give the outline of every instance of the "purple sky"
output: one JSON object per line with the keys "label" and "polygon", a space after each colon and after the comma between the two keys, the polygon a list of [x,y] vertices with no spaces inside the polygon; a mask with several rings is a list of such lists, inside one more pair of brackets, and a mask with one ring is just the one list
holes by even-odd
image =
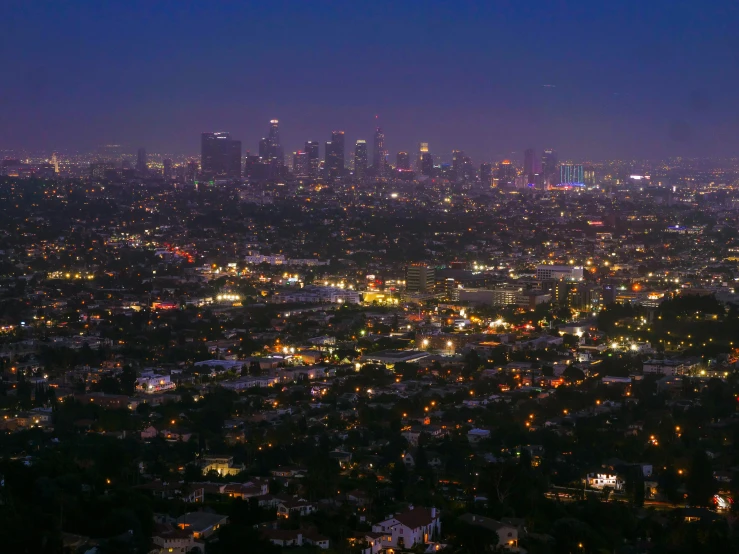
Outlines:
{"label": "purple sky", "polygon": [[348,146],[361,137],[371,143],[375,114],[379,114],[392,160],[398,150],[415,151],[418,141],[429,141],[433,153],[448,155],[455,147],[469,153],[476,162],[521,156],[527,146],[556,148],[562,159],[637,157],[736,155],[739,147],[739,6],[735,1],[623,0],[618,2],[513,0],[372,2],[290,1],[250,2],[142,2],[50,2],[10,0],[3,7],[4,32],[0,36],[4,62],[0,101],[0,148],[90,150],[103,143],[120,142],[132,151],[142,145],[152,152],[197,153],[200,131],[228,130],[253,152],[272,118],[280,119],[285,152],[300,148],[307,138],[325,142],[334,128],[346,130]]}

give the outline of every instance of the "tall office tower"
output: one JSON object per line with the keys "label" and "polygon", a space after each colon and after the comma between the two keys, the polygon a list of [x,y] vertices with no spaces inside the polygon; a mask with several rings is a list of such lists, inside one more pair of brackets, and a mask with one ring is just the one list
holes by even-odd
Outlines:
{"label": "tall office tower", "polygon": [[190,160],[187,164],[186,169],[186,179],[189,183],[194,181],[200,168],[198,162],[194,160]]}
{"label": "tall office tower", "polygon": [[309,152],[300,151],[293,153],[293,174],[300,177],[305,177],[309,176],[311,171],[310,160],[308,153]]}
{"label": "tall office tower", "polygon": [[544,186],[554,185],[557,178],[556,169],[557,171],[557,156],[555,150],[549,149],[544,151],[542,158],[542,174]]}
{"label": "tall office tower", "polygon": [[418,152],[417,157],[415,162],[416,164],[416,169],[420,174],[422,170],[422,159],[424,154],[429,152],[429,147],[428,143],[420,142],[418,148]]}
{"label": "tall office tower", "polygon": [[277,158],[279,162],[284,163],[284,154],[280,139],[279,130],[279,120],[274,119],[270,121],[270,126],[268,138],[269,138],[271,150],[271,158]]}
{"label": "tall office tower", "polygon": [[334,156],[334,146],[332,141],[327,141],[324,147],[324,151],[323,176],[328,180],[332,180],[332,172],[331,167],[335,164]]}
{"label": "tall office tower", "polygon": [[163,160],[163,176],[166,181],[171,180],[173,176],[172,165],[172,160],[168,158],[167,158]]}
{"label": "tall office tower", "polygon": [[531,148],[529,148],[524,151],[524,162],[523,173],[527,178],[531,182],[530,176],[532,176],[536,173],[535,168],[535,151]]}
{"label": "tall office tower", "polygon": [[284,165],[285,161],[283,148],[280,141],[279,126],[278,120],[270,120],[270,126],[268,136],[259,140],[259,156],[276,168],[274,169],[278,174]]}
{"label": "tall office tower", "polygon": [[396,156],[396,168],[402,170],[410,170],[410,155],[406,152],[398,152]]}
{"label": "tall office tower", "polygon": [[462,180],[464,175],[464,152],[460,150],[454,150],[452,153],[452,178],[457,181]]}
{"label": "tall office tower", "polygon": [[583,164],[562,164],[560,167],[560,177],[559,182],[560,184],[581,185],[585,183]]}
{"label": "tall office tower", "polygon": [[241,175],[241,141],[231,139],[230,133],[218,132],[216,133],[203,133],[201,141],[201,167],[203,174],[209,177],[214,177],[239,178]]}
{"label": "tall office tower", "polygon": [[511,161],[509,160],[504,160],[498,164],[498,186],[514,186],[516,177],[516,170]]}
{"label": "tall office tower", "polygon": [[368,154],[366,140],[360,139],[356,141],[354,156],[354,170],[355,174],[358,179],[363,179],[366,175],[368,164]]}
{"label": "tall office tower", "polygon": [[425,292],[423,293],[433,292],[435,281],[435,269],[422,264],[414,264],[406,267],[406,291],[411,292]]}
{"label": "tall office tower", "polygon": [[271,162],[257,155],[247,155],[244,162],[244,177],[252,181],[266,181],[273,177],[274,172]]}
{"label": "tall office tower", "polygon": [[261,158],[265,159],[269,159],[271,150],[270,143],[268,138],[261,138],[259,142],[258,154]]}
{"label": "tall office tower", "polygon": [[421,174],[429,177],[433,176],[434,170],[433,156],[428,152],[426,152],[421,155],[421,162],[420,164]]}
{"label": "tall office tower", "polygon": [[137,156],[136,171],[141,174],[147,173],[147,159],[146,150],[143,148],[139,148],[137,152]]}
{"label": "tall office tower", "polygon": [[464,181],[471,181],[475,179],[475,171],[472,163],[472,159],[468,156],[464,156],[462,160],[462,172]]}
{"label": "tall office tower", "polygon": [[318,141],[305,141],[305,151],[308,156],[310,167],[310,175],[314,177],[318,176],[320,164],[319,147]]}
{"label": "tall office tower", "polygon": [[58,156],[56,152],[54,152],[51,159],[51,163],[54,168],[54,173],[57,174],[59,173],[59,163]]}
{"label": "tall office tower", "polygon": [[374,137],[373,166],[376,174],[381,176],[385,173],[387,158],[387,152],[385,149],[385,134],[379,126],[376,129]]}
{"label": "tall office tower", "polygon": [[481,163],[479,171],[479,178],[482,185],[487,186],[492,186],[492,165],[489,163]]}
{"label": "tall office tower", "polygon": [[343,174],[345,169],[344,142],[344,131],[334,131],[332,134],[332,140],[326,143],[326,150],[325,155],[326,167],[329,179],[335,179],[340,178]]}

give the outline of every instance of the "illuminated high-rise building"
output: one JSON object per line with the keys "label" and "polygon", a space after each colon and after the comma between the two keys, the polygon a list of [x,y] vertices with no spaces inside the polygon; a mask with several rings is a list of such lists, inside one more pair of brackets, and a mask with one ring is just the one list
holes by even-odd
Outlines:
{"label": "illuminated high-rise building", "polygon": [[376,129],[374,137],[373,163],[373,167],[377,175],[383,175],[385,172],[387,160],[387,152],[385,149],[385,134],[379,126]]}
{"label": "illuminated high-rise building", "polygon": [[542,154],[542,175],[545,186],[553,185],[557,179],[557,167],[558,161],[556,151],[549,149]]}
{"label": "illuminated high-rise building", "polygon": [[301,177],[305,177],[309,176],[311,171],[310,160],[308,153],[303,151],[298,151],[293,154],[293,172],[295,176]]}
{"label": "illuminated high-rise building", "polygon": [[59,163],[58,156],[56,152],[54,152],[51,159],[51,163],[54,168],[54,173],[57,174],[59,173]]}
{"label": "illuminated high-rise building", "polygon": [[217,132],[215,133],[203,133],[201,139],[201,169],[203,174],[208,177],[216,177],[239,178],[241,175],[241,141],[233,140],[228,132]]}
{"label": "illuminated high-rise building", "polygon": [[416,161],[416,168],[419,173],[423,172],[422,171],[422,163],[423,155],[429,152],[429,147],[428,143],[424,142],[420,142],[418,146],[418,151]]}
{"label": "illuminated high-rise building", "polygon": [[410,170],[410,155],[406,152],[398,152],[396,156],[396,168],[402,170]]}
{"label": "illuminated high-rise building", "polygon": [[515,168],[510,160],[504,160],[498,164],[496,175],[497,186],[512,186],[515,184],[516,174]]}
{"label": "illuminated high-rise building", "polygon": [[435,279],[435,269],[424,264],[414,264],[406,267],[405,275],[406,281],[406,291],[411,292],[430,293],[434,291]]}
{"label": "illuminated high-rise building", "polygon": [[268,136],[261,139],[259,143],[259,156],[272,165],[278,174],[285,162],[283,149],[280,141],[279,126],[279,121],[275,119],[270,120],[270,126]]}
{"label": "illuminated high-rise building", "polygon": [[354,172],[357,178],[363,179],[366,175],[368,164],[368,154],[366,140],[360,139],[356,141],[354,156]]}
{"label": "illuminated high-rise building", "polygon": [[320,164],[319,145],[319,141],[305,141],[305,151],[308,156],[310,167],[310,175],[314,177],[318,176]]}
{"label": "illuminated high-rise building", "polygon": [[579,164],[562,164],[560,167],[560,174],[559,183],[569,185],[581,185],[585,183],[585,181],[583,165]]}
{"label": "illuminated high-rise building", "polygon": [[344,131],[334,131],[332,134],[332,140],[326,143],[325,159],[328,178],[333,180],[341,177],[345,170],[345,154]]}
{"label": "illuminated high-rise building", "polygon": [[274,119],[270,121],[270,126],[268,138],[270,145],[270,158],[276,158],[280,164],[284,164],[284,154],[280,139],[279,128],[279,120]]}
{"label": "illuminated high-rise building", "polygon": [[464,160],[465,156],[463,151],[459,150],[454,150],[452,153],[452,179],[458,181],[462,180],[464,176]]}

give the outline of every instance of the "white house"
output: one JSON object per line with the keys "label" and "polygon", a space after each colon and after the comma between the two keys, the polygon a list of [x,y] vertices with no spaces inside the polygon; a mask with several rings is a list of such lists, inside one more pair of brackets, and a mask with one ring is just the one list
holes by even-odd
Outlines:
{"label": "white house", "polygon": [[176,388],[176,383],[172,382],[169,375],[160,375],[151,370],[147,370],[138,377],[136,383],[137,388],[143,392],[149,394],[153,394],[158,393]]}
{"label": "white house", "polygon": [[623,490],[624,482],[617,474],[603,473],[591,473],[586,476],[587,485],[591,488],[601,490],[608,487],[612,490],[617,491]]}
{"label": "white house", "polygon": [[688,368],[685,363],[679,360],[666,359],[664,360],[657,360],[652,359],[648,360],[645,360],[643,364],[643,373],[648,374],[653,373],[668,376],[685,373]]}
{"label": "white house", "polygon": [[372,530],[383,534],[381,540],[383,549],[393,548],[402,548],[409,549],[418,544],[427,544],[433,541],[434,536],[440,534],[440,515],[436,508],[415,508],[411,507],[408,511],[394,515],[383,521],[373,525]]}
{"label": "white house", "polygon": [[204,550],[204,543],[196,541],[191,531],[172,527],[171,525],[164,525],[152,535],[152,541],[155,547],[154,552],[161,554],[169,553],[184,554],[189,553],[197,549],[202,553]]}
{"label": "white house", "polygon": [[287,499],[281,500],[277,503],[277,516],[281,518],[288,518],[294,515],[298,515],[302,516],[310,514],[316,511],[316,507],[314,504],[303,499]]}

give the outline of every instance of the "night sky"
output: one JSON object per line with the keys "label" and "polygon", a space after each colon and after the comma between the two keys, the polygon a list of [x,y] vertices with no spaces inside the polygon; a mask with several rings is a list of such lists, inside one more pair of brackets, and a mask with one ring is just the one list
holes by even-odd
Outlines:
{"label": "night sky", "polygon": [[519,160],[525,147],[558,149],[561,159],[585,160],[622,157],[735,156],[739,153],[739,3],[735,0],[487,1],[303,1],[163,2],[128,0],[124,2],[6,0],[2,3],[0,43],[4,68],[0,89],[0,149],[91,150],[101,143],[123,143],[130,151],[142,145],[152,152],[198,153],[200,132],[225,130],[243,141],[245,150],[255,151],[272,118],[280,119],[285,152],[301,148],[306,139],[329,140],[331,129],[345,129],[349,146],[359,137],[371,141],[376,113],[384,127],[392,162],[398,150],[415,151],[418,141],[428,141],[432,152],[448,156],[454,147],[470,154],[476,162],[512,157]]}

